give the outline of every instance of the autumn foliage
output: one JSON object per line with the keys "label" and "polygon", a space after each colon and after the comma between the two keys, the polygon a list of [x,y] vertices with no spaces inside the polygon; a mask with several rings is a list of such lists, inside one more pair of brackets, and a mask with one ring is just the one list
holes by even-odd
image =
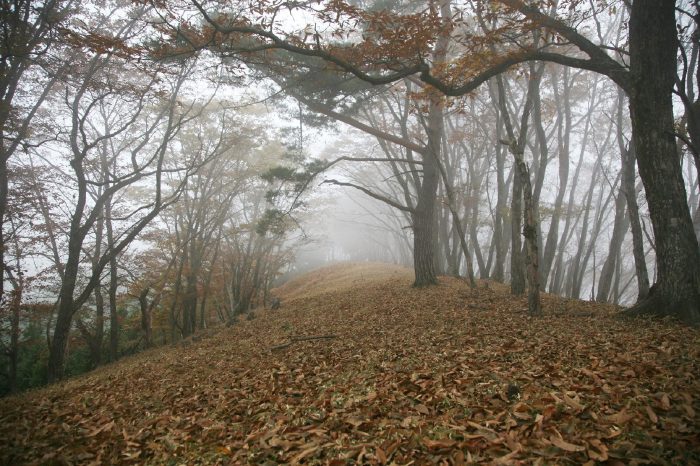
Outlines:
{"label": "autumn foliage", "polygon": [[385,464],[585,464],[689,464],[700,461],[700,441],[698,360],[700,333],[667,320],[619,319],[616,307],[543,296],[543,318],[529,318],[525,300],[511,297],[505,286],[483,281],[473,290],[464,281],[442,277],[439,287],[412,289],[410,269],[372,264],[333,266],[313,272],[277,290],[283,301],[280,311],[257,310],[255,320],[242,320],[229,328],[219,328],[173,347],[154,349],[64,383],[0,401],[0,461],[4,464]]}

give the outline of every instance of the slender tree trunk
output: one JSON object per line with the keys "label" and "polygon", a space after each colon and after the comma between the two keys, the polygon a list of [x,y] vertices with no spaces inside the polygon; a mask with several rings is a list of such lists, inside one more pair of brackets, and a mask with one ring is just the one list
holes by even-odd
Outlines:
{"label": "slender tree trunk", "polygon": [[[576,253],[571,262],[568,274],[566,292],[569,297],[580,298],[580,287],[578,284],[582,281],[581,278],[584,272],[584,267],[581,266],[583,255],[589,232],[589,221],[592,210],[592,203],[594,191],[597,184],[597,175],[600,163],[596,162],[596,166],[594,170],[586,197],[586,201],[583,207],[583,218]],[[602,189],[599,196],[602,196]]]}
{"label": "slender tree trunk", "polygon": [[[110,313],[110,338],[109,353],[110,361],[116,361],[119,356],[118,352],[119,346],[119,324],[117,304],[118,274],[117,259],[116,255],[112,255],[109,262],[109,281],[108,294]],[[114,235],[111,216],[112,214],[112,200],[110,195],[105,204],[105,220],[108,244],[110,249],[114,247]]]}
{"label": "slender tree trunk", "polygon": [[565,220],[564,229],[560,238],[553,271],[553,275],[550,280],[549,292],[556,294],[563,294],[565,269],[564,256],[569,240],[576,225],[572,226],[572,220],[574,215],[576,190],[581,169],[585,159],[585,144],[582,144],[577,165],[574,174],[572,181],[571,191],[569,193],[567,210]]}
{"label": "slender tree trunk", "polygon": [[[478,223],[479,203],[479,193],[481,185],[481,179],[472,179],[472,191],[470,199],[471,199],[467,214],[471,214],[471,218],[469,222],[470,237],[476,261],[478,266],[480,278],[485,279],[489,278],[489,270],[485,262],[478,240],[478,232],[477,227]],[[473,170],[473,176],[476,176]]]}
{"label": "slender tree trunk", "polygon": [[[508,144],[514,159],[513,193],[511,214],[512,220],[511,283],[511,293],[516,294],[523,294],[525,283],[525,266],[527,266],[528,308],[531,315],[541,315],[539,269],[538,230],[537,210],[529,170],[524,160],[524,152],[528,129],[528,123],[535,98],[544,70],[544,64],[536,66],[531,63],[529,82],[523,110],[520,120],[519,134],[517,138],[507,109],[505,87],[501,76],[497,77],[499,96],[499,102],[509,140]],[[522,203],[524,199],[525,209],[525,226],[522,233],[526,241],[526,250],[523,254],[519,230],[522,220]]]}
{"label": "slender tree trunk", "polygon": [[[554,260],[559,232],[559,227],[569,174],[569,148],[571,127],[570,92],[568,67],[563,70],[564,85],[563,92],[563,106],[560,101],[556,89],[556,80],[554,80],[555,86],[555,98],[559,114],[563,114],[563,120],[558,123],[558,150],[559,184],[549,229],[543,252],[543,259],[540,272],[542,283],[546,285]],[[586,138],[589,126],[590,116],[589,112],[584,135],[584,142]]]}
{"label": "slender tree trunk", "polygon": [[650,284],[644,250],[644,239],[637,200],[635,185],[635,157],[632,143],[629,148],[623,150],[622,185],[624,191],[629,220],[631,227],[633,246],[633,253],[638,289],[638,301],[644,298],[649,294]]}
{"label": "slender tree trunk", "polygon": [[21,274],[17,278],[18,284],[11,293],[10,308],[11,315],[10,318],[10,345],[8,353],[9,359],[8,383],[9,393],[15,393],[18,389],[18,380],[17,376],[18,368],[20,330],[20,317],[23,288],[23,280]]}
{"label": "slender tree trunk", "polygon": [[525,260],[527,268],[528,294],[528,310],[531,315],[540,316],[542,312],[540,301],[540,287],[538,242],[537,238],[538,226],[534,201],[533,190],[530,180],[530,173],[521,155],[516,157],[516,167],[520,177],[524,182],[523,190],[525,218],[525,225],[523,229],[523,235],[525,239],[527,253]]}
{"label": "slender tree trunk", "polygon": [[104,299],[101,286],[97,286],[94,292],[95,298],[96,314],[95,327],[94,342],[91,346],[92,347],[91,356],[93,367],[96,367],[102,364],[103,353],[105,310]]}
{"label": "slender tree trunk", "polygon": [[[141,314],[141,327],[144,334],[145,347],[149,348],[153,346],[152,328],[152,310],[153,306],[148,302],[148,295],[150,291],[150,286],[145,286],[141,291],[138,297]],[[157,298],[154,298],[154,303],[155,301]]]}
{"label": "slender tree trunk", "polygon": [[4,293],[5,272],[7,268],[5,261],[5,244],[4,227],[8,198],[8,182],[9,184],[7,169],[8,171],[8,158],[5,154],[4,145],[4,133],[0,128],[0,157],[0,306],[7,300]]}
{"label": "slender tree trunk", "polygon": [[[194,333],[196,328],[196,316],[198,296],[197,295],[197,288],[199,273],[199,259],[196,257],[197,253],[192,245],[185,245],[189,251],[187,255],[189,260],[187,273],[185,290],[183,300],[183,337],[187,337]],[[194,243],[196,239],[192,238],[190,241]]]}
{"label": "slender tree trunk", "polygon": [[[496,148],[496,164],[497,196],[496,209],[494,223],[495,267],[494,265],[493,279],[498,282],[503,282],[505,278],[505,264],[507,252],[507,243],[504,225],[505,221],[507,201],[507,188],[505,178],[505,157],[503,147],[499,144]],[[496,123],[497,127],[497,139],[501,140],[502,122],[503,117],[500,113]],[[490,95],[495,102],[495,94],[490,86]]]}
{"label": "slender tree trunk", "polygon": [[629,225],[625,213],[626,201],[624,195],[624,189],[621,185],[615,203],[615,216],[613,230],[607,255],[600,273],[596,301],[601,302],[609,302],[611,289],[613,284],[613,276],[615,272],[623,241]]}
{"label": "slender tree trunk", "polygon": [[[95,317],[94,334],[91,334],[88,327],[77,322],[81,331],[87,340],[88,346],[90,347],[92,368],[95,368],[102,364],[103,359],[104,326],[105,308],[104,297],[102,291],[102,285],[97,285],[94,290],[95,308]],[[94,272],[99,268],[99,261],[102,251],[104,238],[105,216],[100,216],[95,225],[95,247],[92,259],[92,266]],[[98,189],[98,196],[102,194],[101,189]]]}
{"label": "slender tree trunk", "polygon": [[524,294],[526,285],[525,278],[525,268],[522,250],[521,228],[522,224],[522,174],[516,169],[513,179],[511,206],[511,291],[512,295],[520,295]]}

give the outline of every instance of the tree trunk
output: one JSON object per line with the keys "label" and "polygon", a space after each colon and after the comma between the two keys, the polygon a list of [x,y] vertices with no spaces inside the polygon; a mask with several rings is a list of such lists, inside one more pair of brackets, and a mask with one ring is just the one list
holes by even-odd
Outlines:
{"label": "tree trunk", "polygon": [[527,254],[525,260],[527,268],[528,294],[528,310],[531,315],[538,316],[542,314],[540,299],[540,288],[538,240],[537,239],[538,225],[532,185],[530,181],[530,173],[520,153],[516,158],[515,163],[520,177],[524,182],[523,190],[525,218],[525,224],[523,230],[523,237],[525,238]]}
{"label": "tree trunk", "polygon": [[12,291],[10,304],[11,309],[10,347],[8,352],[9,360],[8,387],[10,393],[15,393],[18,389],[17,371],[18,367],[20,327],[20,314],[23,289],[23,281],[21,275],[21,271],[19,271],[18,286]]}
{"label": "tree trunk", "polygon": [[[80,188],[75,209],[72,216],[69,233],[68,254],[58,297],[57,312],[57,317],[51,342],[47,371],[48,382],[51,383],[59,380],[63,377],[65,357],[73,315],[75,311],[74,296],[79,268],[81,251],[85,233],[84,227],[81,228],[81,221],[86,199],[84,183]],[[78,166],[79,162],[75,162],[74,166]],[[83,171],[76,169],[79,174]]]}
{"label": "tree trunk", "polygon": [[621,186],[618,193],[615,204],[615,215],[614,224],[607,256],[605,260],[600,274],[596,301],[601,302],[609,302],[610,293],[613,283],[613,276],[615,272],[625,234],[626,234],[629,224],[625,216],[625,211],[626,203],[624,195],[624,187]]}
{"label": "tree trunk", "polygon": [[[9,183],[7,170],[8,168],[7,164],[8,160],[4,153],[4,140],[0,140],[0,305],[6,300],[4,292],[5,273],[6,269],[5,258],[5,249],[4,230],[5,216],[7,208],[8,192],[8,183]],[[0,137],[4,136],[2,131],[0,128]]]}
{"label": "tree trunk", "polygon": [[58,313],[51,343],[47,371],[48,382],[51,383],[59,380],[63,377],[65,356],[73,313],[73,309],[72,286],[70,291],[71,296],[67,295],[68,291],[66,286],[62,286],[62,290],[59,300]]}
{"label": "tree trunk", "polygon": [[513,181],[511,205],[511,293],[514,295],[522,295],[525,291],[525,268],[522,250],[521,228],[522,222],[522,180],[520,171],[516,169],[513,177]]}
{"label": "tree trunk", "polygon": [[635,158],[633,144],[629,148],[623,150],[622,182],[632,234],[633,248],[633,253],[638,289],[638,301],[646,297],[649,293],[650,285],[644,250],[644,240],[641,222],[639,215],[639,211],[635,186]]}
{"label": "tree trunk", "polygon": [[[109,262],[109,279],[108,296],[110,311],[110,338],[109,353],[110,361],[116,361],[119,357],[118,353],[119,341],[119,325],[117,303],[118,275],[117,259],[116,255],[112,255]],[[112,201],[111,196],[106,200],[105,207],[105,221],[109,248],[114,248],[114,235],[111,216],[112,214]]]}
{"label": "tree trunk", "polygon": [[[558,124],[558,153],[559,183],[548,234],[545,243],[540,271],[542,283],[546,285],[554,260],[559,233],[559,226],[562,212],[563,202],[569,178],[569,157],[570,135],[572,122],[570,104],[569,72],[566,67],[563,72],[564,86],[562,100],[562,104],[556,91],[556,79],[552,79],[555,86],[555,98],[558,113],[563,114],[563,121]],[[589,112],[584,137],[584,142],[588,132],[591,111]]]}
{"label": "tree trunk", "polygon": [[423,180],[418,202],[415,211],[411,214],[414,237],[414,263],[415,277],[414,286],[419,287],[437,284],[437,276],[435,270],[435,258],[433,231],[435,227],[435,209],[436,193],[438,182],[438,175],[434,161],[431,156],[425,156],[423,170]]}
{"label": "tree trunk", "polygon": [[651,313],[676,316],[687,322],[700,323],[700,254],[686,198],[686,192],[675,140],[672,93],[676,75],[676,53],[678,45],[675,16],[675,2],[671,0],[635,0],[630,17],[630,71],[632,75],[632,87],[629,93],[633,134],[639,171],[645,189],[657,251],[658,280],[651,290],[649,296],[631,309],[631,313]]}
{"label": "tree trunk", "polygon": [[91,356],[93,368],[98,367],[101,363],[102,365],[104,332],[104,300],[101,287],[97,286],[94,291],[95,298],[96,312],[95,333],[93,337],[94,343],[91,347]]}
{"label": "tree trunk", "polygon": [[152,330],[152,310],[158,298],[154,298],[153,304],[149,304],[148,299],[148,295],[150,291],[150,286],[146,285],[141,292],[138,298],[140,306],[141,316],[141,327],[144,334],[145,347],[148,348],[152,347],[153,343]]}
{"label": "tree trunk", "polygon": [[428,150],[423,159],[423,177],[415,209],[411,214],[414,234],[414,263],[415,277],[414,286],[419,287],[437,284],[437,276],[435,268],[435,243],[434,239],[436,224],[436,198],[439,181],[438,162],[441,153],[442,123],[442,111],[439,101],[433,101],[430,106],[427,129],[428,135]]}
{"label": "tree trunk", "polygon": [[[497,194],[496,211],[494,217],[494,232],[495,262],[494,271],[492,275],[493,279],[498,282],[503,282],[505,277],[505,264],[508,246],[505,233],[506,227],[505,215],[507,204],[507,188],[505,178],[505,156],[503,146],[499,144],[496,148],[496,166]],[[500,109],[497,105],[498,115],[496,123],[496,136],[498,140],[502,140],[502,121],[503,115],[500,115]],[[492,100],[496,101],[496,92],[490,84],[489,91]]]}

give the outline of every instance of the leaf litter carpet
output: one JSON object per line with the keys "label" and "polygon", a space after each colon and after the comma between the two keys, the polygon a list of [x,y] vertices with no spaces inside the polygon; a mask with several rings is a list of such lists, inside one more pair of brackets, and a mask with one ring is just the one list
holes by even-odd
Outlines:
{"label": "leaf litter carpet", "polygon": [[700,464],[700,365],[700,332],[671,321],[621,319],[613,306],[543,296],[544,318],[529,318],[524,299],[513,299],[504,285],[482,282],[474,291],[463,281],[442,276],[439,286],[413,290],[411,270],[381,264],[347,264],[315,271],[281,287],[282,309],[257,311],[255,319],[210,332],[207,337],[186,345],[155,349],[48,388],[0,400],[0,461],[5,464],[333,464]]}

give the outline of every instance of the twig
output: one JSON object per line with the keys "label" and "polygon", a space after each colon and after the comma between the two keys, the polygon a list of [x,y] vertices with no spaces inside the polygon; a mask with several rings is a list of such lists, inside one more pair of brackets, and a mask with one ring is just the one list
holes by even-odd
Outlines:
{"label": "twig", "polygon": [[337,338],[337,336],[332,334],[327,335],[307,336],[295,336],[291,337],[292,342],[299,341],[315,340],[322,339],[332,339]]}
{"label": "twig", "polygon": [[291,341],[287,343],[274,346],[270,348],[271,351],[280,350],[288,347],[292,345],[293,343],[301,341],[319,340],[324,339],[333,339],[338,337],[335,335],[330,334],[328,335],[302,336],[291,336]]}

